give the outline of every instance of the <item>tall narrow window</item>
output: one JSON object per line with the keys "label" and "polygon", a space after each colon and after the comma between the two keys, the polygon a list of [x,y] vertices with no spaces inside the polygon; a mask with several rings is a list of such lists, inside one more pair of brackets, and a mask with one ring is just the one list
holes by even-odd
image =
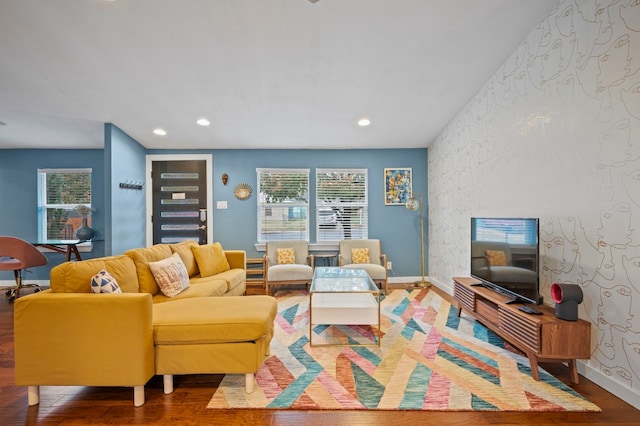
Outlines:
{"label": "tall narrow window", "polygon": [[[38,237],[39,241],[63,239],[75,239],[75,232],[82,224],[83,215],[91,211],[91,181],[92,169],[38,169]],[[88,215],[88,225],[90,226],[90,215]]]}
{"label": "tall narrow window", "polygon": [[337,241],[345,239],[368,239],[368,207],[367,184],[367,169],[316,169],[316,241]]}
{"label": "tall narrow window", "polygon": [[308,215],[309,195],[309,169],[265,169],[259,168],[257,172],[258,190],[258,242],[295,239],[309,240],[309,220]]}

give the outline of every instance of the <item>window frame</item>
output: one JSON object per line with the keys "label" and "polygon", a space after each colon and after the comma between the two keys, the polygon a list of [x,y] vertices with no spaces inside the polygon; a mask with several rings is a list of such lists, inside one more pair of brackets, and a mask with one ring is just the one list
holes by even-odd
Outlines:
{"label": "window frame", "polygon": [[[344,239],[368,239],[368,225],[369,221],[368,212],[368,187],[369,177],[367,168],[316,168],[315,195],[315,218],[316,244],[336,243]],[[320,181],[322,176],[328,174],[342,174],[363,175],[363,185],[362,200],[354,201],[326,201],[323,196]],[[345,221],[340,219],[340,212],[344,213],[345,208],[357,208],[361,214],[361,226],[360,231],[355,238],[353,234],[353,228],[349,225],[349,238],[347,238],[347,233],[344,227]],[[337,224],[336,229],[340,229],[341,231],[331,233],[327,232],[326,225],[324,229],[320,219],[320,211],[325,209],[329,207],[337,213]],[[325,238],[325,234],[333,235],[337,238]],[[353,185],[349,185],[348,188],[353,188]]]}
{"label": "window frame", "polygon": [[[88,174],[89,180],[89,197],[92,198],[91,192],[93,179],[93,168],[39,168],[37,171],[37,199],[38,241],[58,240],[59,239],[64,240],[68,238],[54,238],[49,235],[49,230],[47,225],[48,217],[48,209],[62,209],[70,212],[76,210],[77,206],[81,204],[92,210],[92,199],[89,203],[85,202],[61,203],[49,203],[47,200],[47,176],[53,174]],[[93,244],[89,241],[78,244],[81,245],[91,246]],[[67,239],[76,240],[75,236]]]}

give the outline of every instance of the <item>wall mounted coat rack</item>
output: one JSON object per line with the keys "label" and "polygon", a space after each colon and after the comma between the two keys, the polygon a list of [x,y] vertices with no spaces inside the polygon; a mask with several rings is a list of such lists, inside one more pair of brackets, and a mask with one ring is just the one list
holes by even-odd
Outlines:
{"label": "wall mounted coat rack", "polygon": [[125,189],[142,190],[143,188],[143,184],[141,183],[124,181],[126,182],[120,182],[119,186],[121,189]]}

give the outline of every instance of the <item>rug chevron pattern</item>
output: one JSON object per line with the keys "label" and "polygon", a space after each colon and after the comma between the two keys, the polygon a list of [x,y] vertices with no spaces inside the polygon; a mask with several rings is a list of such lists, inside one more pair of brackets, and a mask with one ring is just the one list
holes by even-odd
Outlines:
{"label": "rug chevron pattern", "polygon": [[[284,292],[277,295],[279,312],[276,321],[276,333],[271,345],[272,354],[256,375],[257,389],[251,394],[244,393],[244,375],[226,375],[206,408],[258,408],[311,410],[318,409],[441,410],[548,411],[601,411],[598,407],[544,371],[540,371],[540,382],[532,379],[528,359],[505,349],[503,340],[467,316],[457,317],[455,308],[434,292],[426,290],[395,290],[381,302],[381,346],[365,347],[347,346],[313,348],[309,347],[308,296],[305,292]],[[318,326],[312,331],[320,337],[331,330],[331,336],[343,336],[354,341],[371,338],[371,331],[364,327],[330,327]]]}

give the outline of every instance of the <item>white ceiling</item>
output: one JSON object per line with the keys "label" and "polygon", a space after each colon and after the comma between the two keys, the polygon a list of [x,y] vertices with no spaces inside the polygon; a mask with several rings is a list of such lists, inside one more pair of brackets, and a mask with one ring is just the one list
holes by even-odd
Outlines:
{"label": "white ceiling", "polygon": [[[556,4],[557,0],[323,0],[314,4],[306,0],[0,0],[0,122],[0,148],[103,148],[103,122],[113,123],[148,148],[258,149],[263,148],[407,148],[427,146]],[[366,116],[373,122],[368,128],[357,127],[357,119]],[[194,123],[199,117],[207,117],[212,125],[203,128]],[[168,131],[163,138],[151,133],[158,126]]]}

